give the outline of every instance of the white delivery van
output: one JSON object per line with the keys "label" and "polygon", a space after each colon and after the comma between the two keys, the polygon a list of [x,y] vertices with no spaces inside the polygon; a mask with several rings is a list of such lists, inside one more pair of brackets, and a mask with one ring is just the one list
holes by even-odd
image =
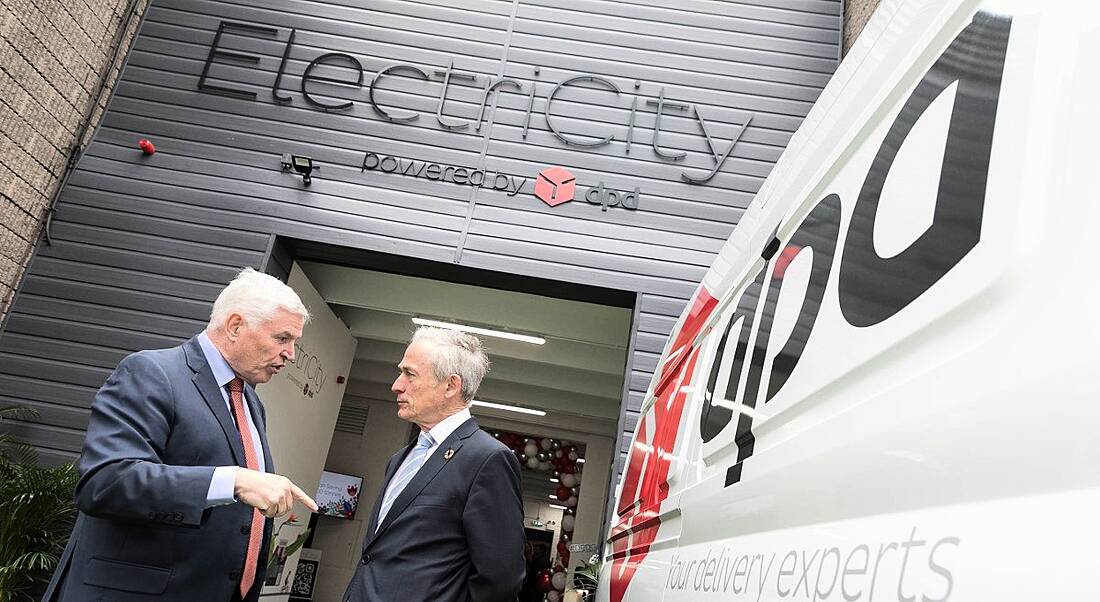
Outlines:
{"label": "white delivery van", "polygon": [[703,280],[671,335],[644,404],[610,524],[597,599],[602,602],[745,601],[1030,602],[1100,600],[1100,149],[1100,7],[1097,2],[1042,0],[886,0],[860,36]]}

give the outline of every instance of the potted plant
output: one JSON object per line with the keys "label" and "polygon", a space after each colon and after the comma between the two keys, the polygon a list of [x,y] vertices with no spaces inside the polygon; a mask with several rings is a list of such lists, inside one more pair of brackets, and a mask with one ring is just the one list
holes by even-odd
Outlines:
{"label": "potted plant", "polygon": [[279,524],[272,536],[268,556],[266,585],[277,585],[279,576],[285,566],[286,559],[303,547],[311,530],[307,528],[300,532],[292,543],[287,544],[286,539],[280,539],[280,534],[283,527],[287,525],[294,526],[299,526],[298,516],[292,511],[283,523]]}
{"label": "potted plant", "polygon": [[[32,599],[31,594],[48,580],[65,546],[76,515],[74,492],[78,476],[72,464],[39,468],[36,449],[3,432],[0,436],[0,602]],[[0,422],[14,418],[35,417],[34,411],[23,408],[2,408],[0,412]]]}
{"label": "potted plant", "polygon": [[598,586],[601,561],[600,554],[593,554],[587,563],[577,567],[572,570],[572,587],[567,592],[567,599],[570,591],[578,592],[580,600],[588,600],[595,592]]}

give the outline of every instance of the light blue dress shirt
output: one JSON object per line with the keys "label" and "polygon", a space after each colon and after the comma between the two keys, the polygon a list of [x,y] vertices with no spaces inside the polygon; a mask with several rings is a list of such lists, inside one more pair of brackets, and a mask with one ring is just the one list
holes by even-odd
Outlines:
{"label": "light blue dress shirt", "polygon": [[[205,332],[198,334],[198,341],[231,416],[233,412],[226,385],[237,376]],[[207,507],[229,504],[235,502],[234,493],[235,483],[233,466],[216,467],[207,493]],[[244,408],[257,457],[260,472],[264,472],[266,468],[263,450],[260,440],[259,433],[246,401]]]}
{"label": "light blue dress shirt", "polygon": [[[428,433],[431,437],[433,442],[426,455],[425,462],[432,457],[436,451],[440,446],[451,434],[472,417],[471,411],[466,408],[446,418],[429,430]],[[383,499],[391,493],[393,487],[396,483],[392,480],[388,485],[383,495]],[[403,469],[410,461],[408,454],[405,459],[395,472],[395,475]]]}

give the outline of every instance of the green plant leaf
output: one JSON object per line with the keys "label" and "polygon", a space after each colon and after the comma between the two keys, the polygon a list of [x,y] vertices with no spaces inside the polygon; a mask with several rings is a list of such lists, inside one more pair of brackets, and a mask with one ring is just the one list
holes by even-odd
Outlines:
{"label": "green plant leaf", "polygon": [[[9,453],[21,447],[33,449],[9,437],[0,436],[0,602],[7,602],[27,597],[25,593],[34,583],[48,579],[59,558],[71,530],[76,513],[73,497],[78,475],[72,464],[43,468],[35,465],[36,454]],[[0,409],[0,420],[15,415],[25,416],[9,408]]]}

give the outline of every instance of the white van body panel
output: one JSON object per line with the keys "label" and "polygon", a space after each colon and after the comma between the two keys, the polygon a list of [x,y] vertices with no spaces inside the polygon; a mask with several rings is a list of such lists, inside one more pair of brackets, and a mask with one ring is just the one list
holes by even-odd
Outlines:
{"label": "white van body panel", "polygon": [[1092,226],[1100,216],[1094,179],[1100,170],[1095,100],[1100,94],[1100,7],[1082,1],[884,1],[815,105],[725,246],[674,329],[648,394],[619,491],[597,597],[601,602],[706,600],[983,601],[1100,599],[1100,559],[1093,542],[1100,531],[1100,298]]}

